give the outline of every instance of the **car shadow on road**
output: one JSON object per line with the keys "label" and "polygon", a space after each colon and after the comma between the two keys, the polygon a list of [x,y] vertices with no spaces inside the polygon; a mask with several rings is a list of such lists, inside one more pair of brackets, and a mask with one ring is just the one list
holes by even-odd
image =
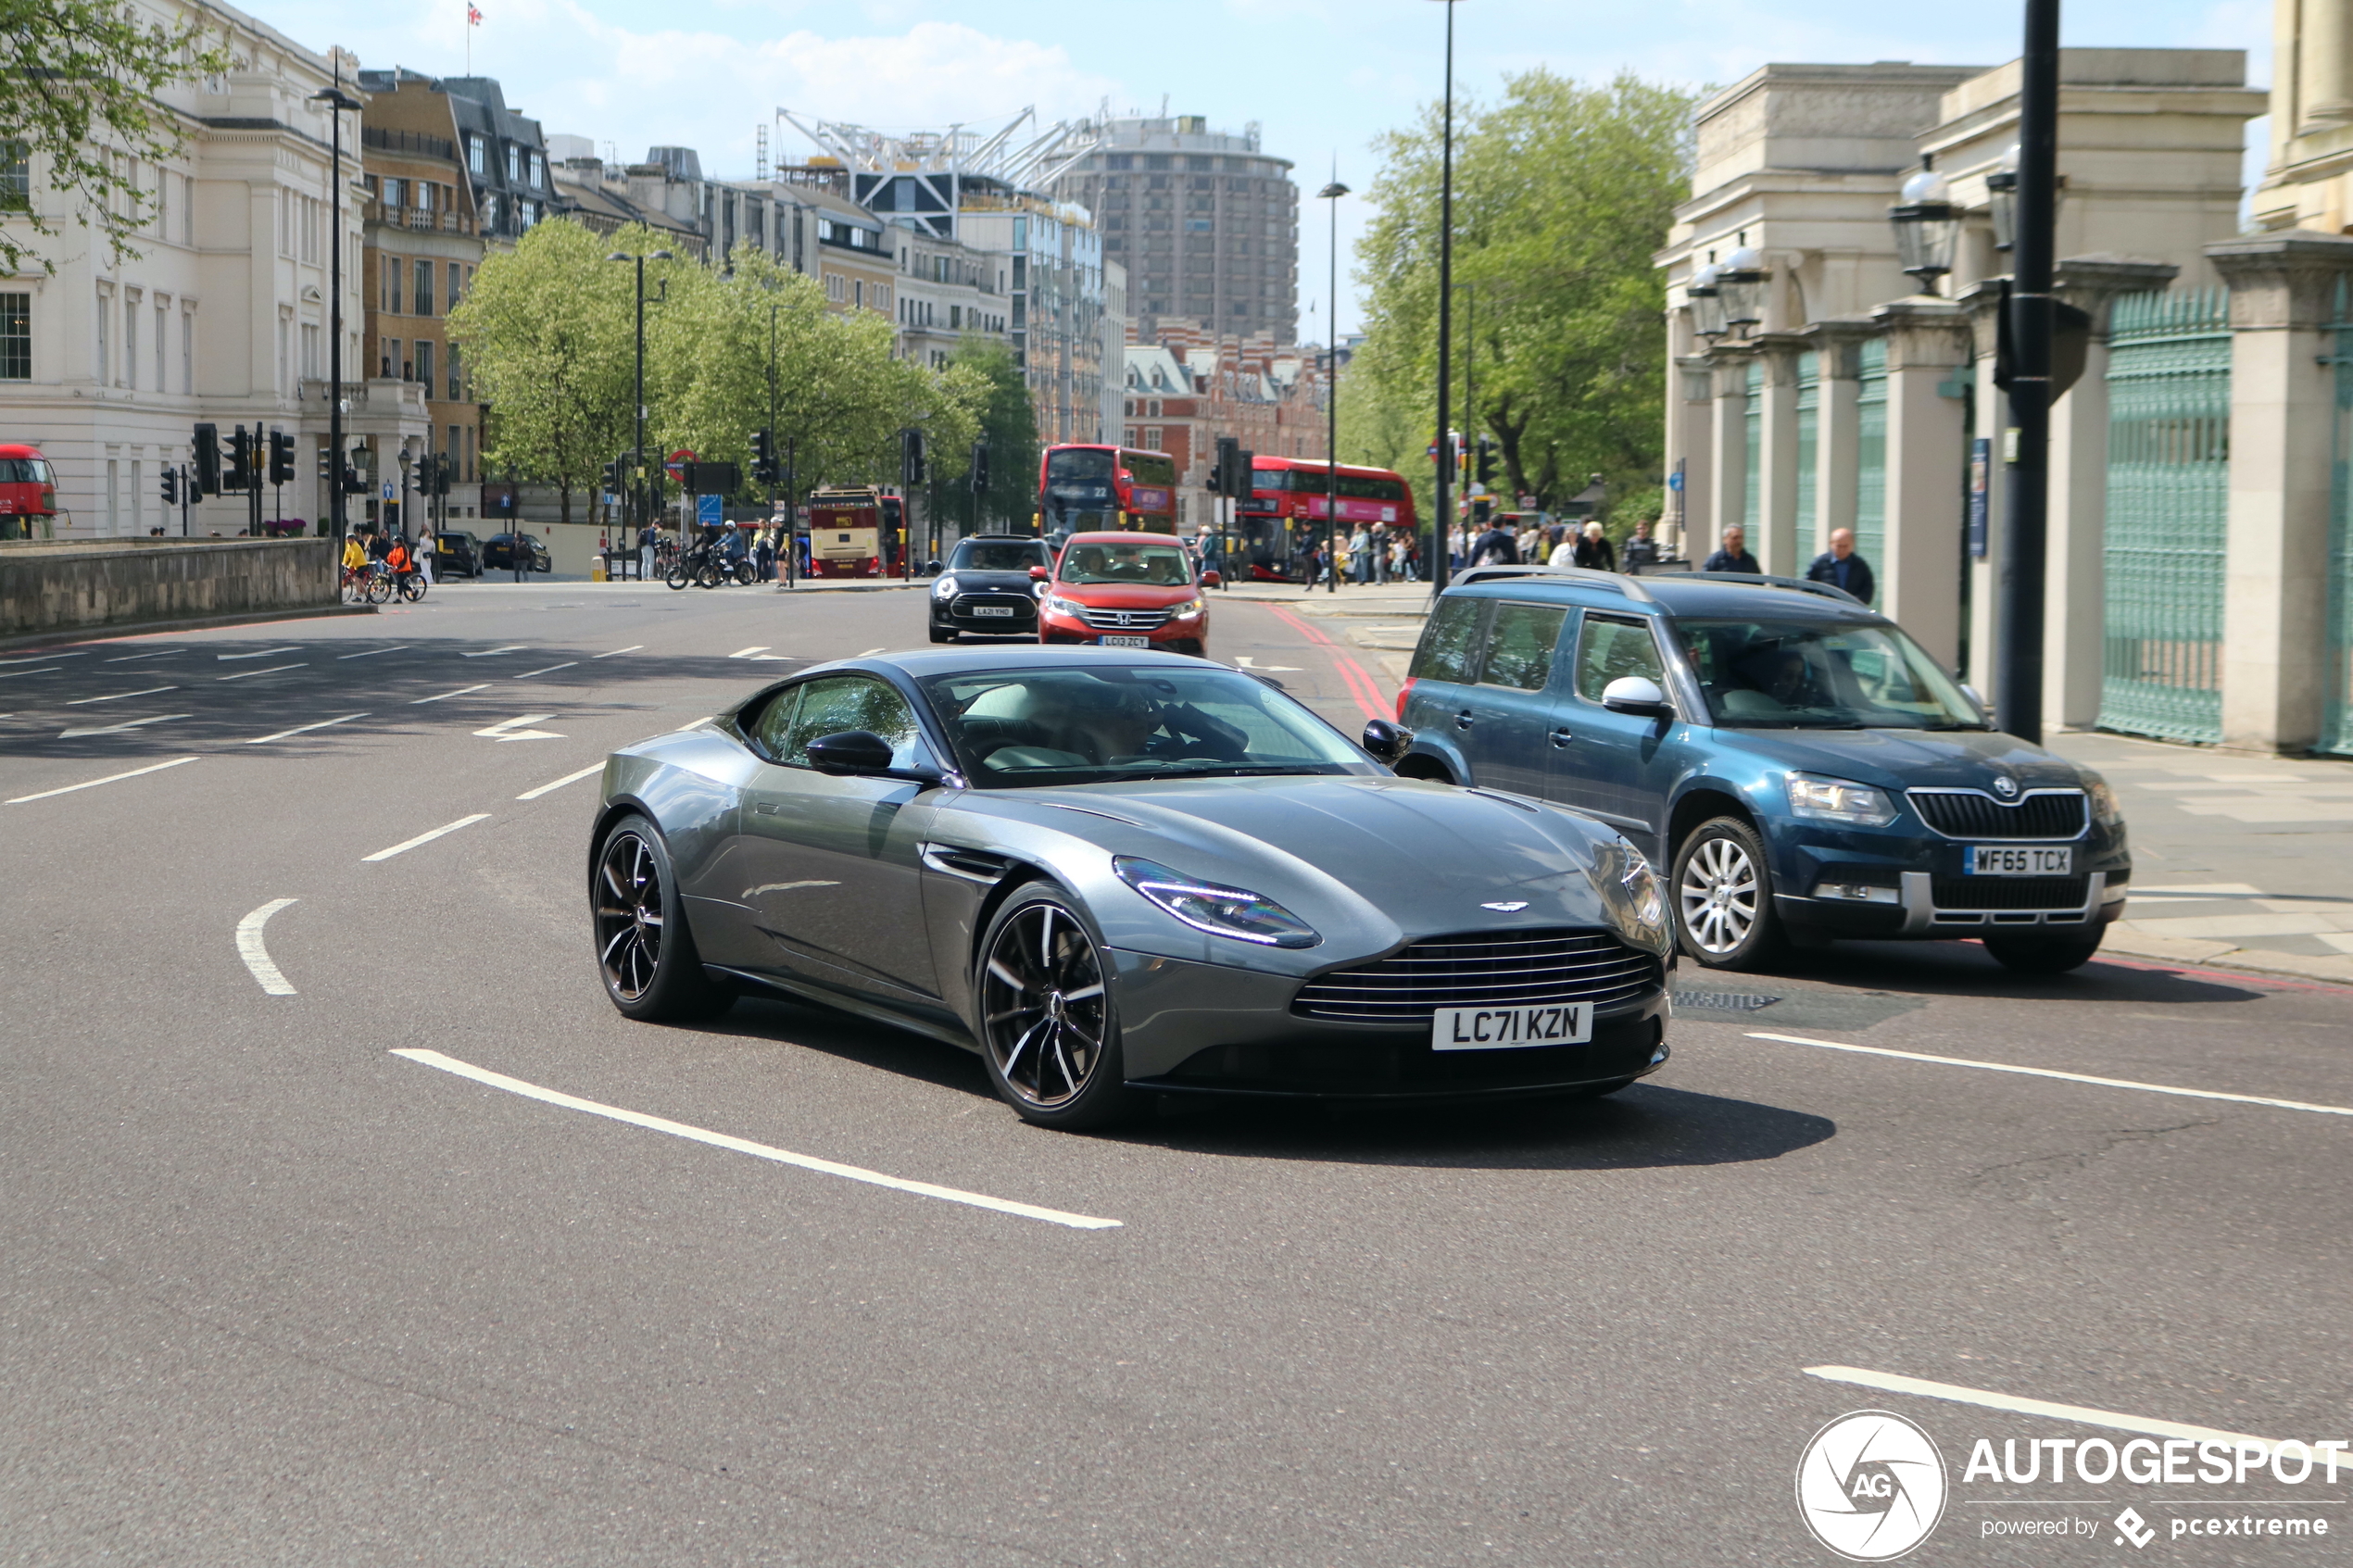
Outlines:
{"label": "car shadow on road", "polygon": [[2267,993],[2252,983],[2243,986],[2132,962],[2093,961],[2071,972],[2046,976],[2020,974],[2003,968],[1977,941],[1842,942],[1826,950],[1796,953],[1767,973],[1739,974],[1684,966],[1680,978],[1687,985],[1730,991],[1771,991],[1777,979],[1901,995],[1997,999],[2192,1004],[2243,1003],[2260,999]]}

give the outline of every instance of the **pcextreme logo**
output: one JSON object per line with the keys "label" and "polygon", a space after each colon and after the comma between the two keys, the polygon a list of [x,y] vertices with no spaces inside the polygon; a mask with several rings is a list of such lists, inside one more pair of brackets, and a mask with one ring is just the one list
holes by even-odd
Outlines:
{"label": "pcextreme logo", "polygon": [[1852,1562],[1888,1562],[1910,1551],[1932,1532],[1943,1515],[1947,1497],[1946,1474],[1939,1450],[1924,1429],[1899,1415],[1878,1410],[1844,1414],[1822,1427],[1806,1445],[1796,1471],[1796,1499],[1802,1517],[1816,1538],[1831,1550]]}

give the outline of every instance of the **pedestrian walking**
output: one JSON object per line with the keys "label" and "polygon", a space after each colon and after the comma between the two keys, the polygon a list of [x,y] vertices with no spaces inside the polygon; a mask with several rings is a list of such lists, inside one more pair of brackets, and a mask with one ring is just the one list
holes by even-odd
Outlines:
{"label": "pedestrian walking", "polygon": [[1353,581],[1361,585],[1370,582],[1370,558],[1371,542],[1369,531],[1360,522],[1348,538],[1348,551],[1350,574]]}
{"label": "pedestrian walking", "polygon": [[1520,565],[1520,557],[1516,538],[1499,520],[1479,538],[1470,551],[1469,564],[1474,567],[1483,565]]}
{"label": "pedestrian walking", "polygon": [[1660,558],[1660,547],[1652,532],[1653,525],[1647,519],[1636,522],[1631,535],[1623,544],[1620,553],[1622,568],[1630,574],[1637,574],[1642,568],[1655,564]]}
{"label": "pedestrian walking", "polygon": [[1566,568],[1577,565],[1577,541],[1575,536],[1563,534],[1553,545],[1545,563],[1554,568]]}
{"label": "pedestrian walking", "polygon": [[1744,529],[1741,524],[1731,524],[1723,531],[1719,547],[1706,558],[1702,571],[1711,572],[1738,572],[1761,575],[1761,569],[1755,557],[1746,550]]}
{"label": "pedestrian walking", "polygon": [[1830,549],[1816,558],[1807,570],[1806,580],[1836,586],[1867,606],[1873,602],[1875,592],[1875,577],[1867,560],[1856,552],[1853,530],[1840,527],[1830,534]]}
{"label": "pedestrian walking", "polygon": [[753,553],[756,571],[755,574],[758,581],[763,583],[773,580],[775,554],[775,547],[772,531],[762,527],[756,535]]}
{"label": "pedestrian walking", "polygon": [[1597,521],[1588,521],[1574,547],[1574,564],[1582,568],[1614,572],[1617,569],[1616,553],[1605,536],[1603,524]]}
{"label": "pedestrian walking", "polygon": [[435,547],[435,537],[432,525],[429,521],[421,528],[417,545],[417,567],[427,589],[433,585]]}

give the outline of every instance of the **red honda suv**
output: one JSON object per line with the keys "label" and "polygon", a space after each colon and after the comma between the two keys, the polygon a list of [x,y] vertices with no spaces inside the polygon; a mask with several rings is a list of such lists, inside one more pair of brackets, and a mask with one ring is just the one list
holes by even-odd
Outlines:
{"label": "red honda suv", "polygon": [[1085,533],[1072,534],[1064,545],[1039,607],[1040,642],[1160,649],[1199,657],[1206,656],[1208,608],[1202,588],[1215,585],[1214,572],[1197,580],[1190,557],[1176,537],[1155,533]]}

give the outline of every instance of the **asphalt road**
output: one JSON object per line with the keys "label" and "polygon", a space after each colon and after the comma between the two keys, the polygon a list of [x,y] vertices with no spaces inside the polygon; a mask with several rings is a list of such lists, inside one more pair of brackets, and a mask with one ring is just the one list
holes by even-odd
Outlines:
{"label": "asphalt road", "polygon": [[[1670,1065],[1612,1100],[1454,1112],[1192,1108],[1111,1137],[1034,1132],[990,1098],[976,1058],[806,1008],[748,1001],[714,1028],[631,1025],[599,994],[582,897],[593,770],[610,746],[686,722],[800,660],[920,642],[919,596],[482,584],[372,617],[159,636],[0,658],[0,814],[9,947],[0,1104],[0,1563],[1827,1564],[1792,1495],[1801,1449],[1832,1417],[1878,1407],[1919,1421],[1943,1448],[1953,1497],[1915,1562],[2021,1563],[2136,1554],[2105,1523],[2127,1504],[2197,1562],[2344,1562],[2353,1480],[2133,1486],[1964,1482],[1972,1440],[2113,1437],[2158,1423],[2278,1438],[2351,1438],[2344,1175],[2353,1096],[2353,990],[2133,960],[2043,982],[2007,975],[1971,945],[1843,947],[1782,976],[1683,975]],[[1263,603],[1219,602],[1212,652],[1253,662],[1352,729],[1389,694],[1323,632]],[[2334,1523],[2328,1539],[2170,1539],[2169,1523],[2212,1503]],[[1088,1228],[846,1176],[783,1155],[1116,1224]],[[1987,1536],[1990,1521],[2074,1513],[2101,1521],[2095,1539]],[[1809,1375],[1826,1365],[1954,1386],[1942,1399]],[[2112,1411],[2139,1428],[1969,1403],[1969,1394]]]}

